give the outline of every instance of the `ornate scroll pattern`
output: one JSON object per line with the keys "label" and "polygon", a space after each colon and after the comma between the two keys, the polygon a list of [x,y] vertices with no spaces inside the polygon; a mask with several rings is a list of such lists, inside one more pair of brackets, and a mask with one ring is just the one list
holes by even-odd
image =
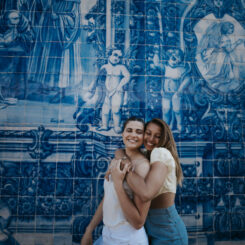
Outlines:
{"label": "ornate scroll pattern", "polygon": [[30,134],[33,139],[33,143],[28,146],[28,150],[30,151],[30,156],[34,159],[44,159],[48,156],[52,154],[53,150],[53,145],[49,144],[49,139],[52,132],[51,130],[46,130],[44,126],[42,126],[42,125],[38,127],[38,130],[32,130],[31,129]]}

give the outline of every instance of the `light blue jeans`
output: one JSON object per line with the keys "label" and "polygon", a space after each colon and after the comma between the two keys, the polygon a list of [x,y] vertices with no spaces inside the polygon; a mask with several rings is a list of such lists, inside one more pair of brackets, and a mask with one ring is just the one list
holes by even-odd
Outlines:
{"label": "light blue jeans", "polygon": [[151,245],[187,245],[188,243],[188,237],[186,227],[178,213],[174,205],[164,209],[150,209],[147,218],[145,225],[146,231],[148,235],[149,241]]}

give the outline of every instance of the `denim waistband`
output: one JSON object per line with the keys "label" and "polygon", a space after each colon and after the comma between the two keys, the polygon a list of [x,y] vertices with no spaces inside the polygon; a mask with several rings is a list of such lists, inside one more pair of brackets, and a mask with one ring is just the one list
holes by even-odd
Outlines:
{"label": "denim waistband", "polygon": [[175,205],[174,203],[173,205],[168,207],[168,208],[155,209],[151,209],[149,210],[149,214],[156,215],[160,215],[169,214],[177,212]]}

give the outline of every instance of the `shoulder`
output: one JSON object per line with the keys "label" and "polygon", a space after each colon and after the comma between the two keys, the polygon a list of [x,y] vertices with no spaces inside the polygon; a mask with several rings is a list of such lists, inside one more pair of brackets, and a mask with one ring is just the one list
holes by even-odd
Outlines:
{"label": "shoulder", "polygon": [[151,153],[151,158],[154,156],[158,156],[162,158],[164,157],[165,158],[171,158],[172,156],[171,152],[166,148],[162,147],[156,147],[158,148],[154,148]]}
{"label": "shoulder", "polygon": [[148,173],[150,168],[150,164],[147,158],[143,157],[139,160],[140,162],[140,163],[136,165],[134,171],[139,175],[144,178],[145,178]]}
{"label": "shoulder", "polygon": [[115,150],[114,156],[116,156],[114,157],[118,159],[124,157],[125,156],[124,149],[120,148],[122,149],[119,149]]}
{"label": "shoulder", "polygon": [[170,151],[167,149],[163,147],[158,147],[160,148],[154,148],[151,153],[150,160],[151,164],[155,162],[161,162],[168,166],[169,167],[175,167],[175,161]]}

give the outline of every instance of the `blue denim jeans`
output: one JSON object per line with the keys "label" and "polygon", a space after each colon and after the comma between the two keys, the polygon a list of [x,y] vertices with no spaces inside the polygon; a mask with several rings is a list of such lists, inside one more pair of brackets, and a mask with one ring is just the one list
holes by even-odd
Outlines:
{"label": "blue denim jeans", "polygon": [[150,244],[153,245],[188,245],[188,237],[186,227],[181,218],[178,214],[175,205],[169,207],[164,209],[150,209],[147,218],[145,225],[146,231],[148,235]]}

